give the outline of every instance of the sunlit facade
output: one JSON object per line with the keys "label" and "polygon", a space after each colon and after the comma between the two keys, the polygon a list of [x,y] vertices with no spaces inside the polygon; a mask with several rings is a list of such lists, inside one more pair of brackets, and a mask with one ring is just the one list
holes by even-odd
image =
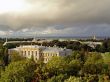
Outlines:
{"label": "sunlit facade", "polygon": [[63,56],[70,55],[72,52],[72,50],[68,49],[61,48],[55,47],[49,47],[34,45],[29,45],[25,46],[21,46],[16,48],[10,49],[8,51],[11,56],[12,51],[13,52],[16,51],[17,52],[22,56],[27,58],[31,58],[33,56],[34,59],[37,63],[37,60],[41,60],[45,62],[43,63],[47,63],[52,57],[57,56]]}

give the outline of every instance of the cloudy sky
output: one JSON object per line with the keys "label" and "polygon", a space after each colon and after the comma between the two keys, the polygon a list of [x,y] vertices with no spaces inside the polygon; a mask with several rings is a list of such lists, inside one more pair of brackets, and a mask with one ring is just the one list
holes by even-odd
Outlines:
{"label": "cloudy sky", "polygon": [[110,0],[0,0],[0,37],[7,36],[5,35],[12,36],[30,36],[36,34],[39,36],[89,36],[93,35],[102,36],[110,36]]}

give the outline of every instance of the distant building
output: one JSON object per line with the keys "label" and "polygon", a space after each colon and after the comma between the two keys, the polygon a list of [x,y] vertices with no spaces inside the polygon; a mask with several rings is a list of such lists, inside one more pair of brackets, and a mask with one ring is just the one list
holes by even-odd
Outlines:
{"label": "distant building", "polygon": [[79,40],[73,39],[59,39],[57,40],[61,42],[66,41],[73,41],[77,42]]}
{"label": "distant building", "polygon": [[102,45],[104,43],[100,42],[96,42],[88,41],[87,42],[83,42],[83,44],[86,44],[91,47],[94,48],[98,45]]}
{"label": "distant building", "polygon": [[45,62],[43,63],[47,63],[52,57],[57,56],[63,56],[70,55],[72,52],[72,50],[68,49],[61,48],[55,47],[49,47],[34,45],[28,45],[26,46],[21,46],[16,48],[10,49],[9,48],[8,52],[11,56],[11,52],[12,54],[15,50],[17,52],[22,56],[27,58],[31,58],[33,56],[34,59],[37,63],[37,60],[41,60]]}
{"label": "distant building", "polygon": [[41,43],[46,42],[50,42],[54,40],[49,39],[51,40],[43,39],[35,39],[35,37],[32,41],[32,42]]}

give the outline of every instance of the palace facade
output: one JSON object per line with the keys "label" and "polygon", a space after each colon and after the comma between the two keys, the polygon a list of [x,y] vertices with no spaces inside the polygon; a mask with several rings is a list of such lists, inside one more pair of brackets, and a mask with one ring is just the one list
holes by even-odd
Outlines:
{"label": "palace facade", "polygon": [[19,54],[20,55],[27,58],[31,58],[33,56],[34,59],[37,63],[37,60],[41,60],[45,63],[47,63],[52,57],[57,56],[63,56],[70,55],[72,52],[72,50],[64,48],[53,47],[49,47],[34,45],[24,45],[26,46],[21,46],[14,48],[8,50],[9,55],[10,55],[14,52],[18,52]]}

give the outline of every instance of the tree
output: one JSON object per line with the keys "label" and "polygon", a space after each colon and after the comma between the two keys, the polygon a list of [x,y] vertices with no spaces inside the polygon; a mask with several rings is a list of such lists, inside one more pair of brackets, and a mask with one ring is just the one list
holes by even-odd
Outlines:
{"label": "tree", "polygon": [[103,49],[102,45],[96,45],[96,49],[95,47],[96,52],[104,52]]}
{"label": "tree", "polygon": [[16,46],[16,44],[11,44],[13,43],[5,45],[5,47],[9,49],[17,47]]}
{"label": "tree", "polygon": [[51,78],[46,81],[48,82],[64,82],[65,79],[67,79],[67,75],[61,74],[57,76],[54,76]]}
{"label": "tree", "polygon": [[49,72],[50,76],[57,75],[63,73],[65,73],[65,71],[67,67],[68,64],[66,62],[62,57],[53,57],[46,65],[47,69]]}
{"label": "tree", "polygon": [[7,66],[9,62],[9,58],[8,49],[6,48],[4,48],[4,59],[3,57],[5,66]]}
{"label": "tree", "polygon": [[9,56],[10,61],[12,62],[24,60],[25,58],[21,56],[18,52],[12,52]]}
{"label": "tree", "polygon": [[83,82],[79,77],[71,76],[69,78],[64,81],[65,82]]}
{"label": "tree", "polygon": [[81,65],[80,61],[76,59],[77,60],[72,60],[68,65],[68,69],[67,67],[66,71],[68,75],[73,75],[77,76],[79,71],[80,71],[81,67]]}
{"label": "tree", "polygon": [[89,54],[87,59],[85,63],[84,62],[84,67],[82,69],[83,73],[90,74],[100,74],[102,72],[103,66],[103,59],[101,55],[101,54],[96,53],[93,53]]}
{"label": "tree", "polygon": [[36,65],[35,62],[28,60],[22,60],[24,61],[19,61],[10,63],[6,68],[5,71],[2,72],[0,82],[30,82],[32,79],[34,75],[34,70],[36,69]]}
{"label": "tree", "polygon": [[38,61],[36,65],[36,68],[34,77],[33,82],[38,82],[44,80],[46,80],[48,77],[48,72],[46,68],[44,63],[42,61]]}

